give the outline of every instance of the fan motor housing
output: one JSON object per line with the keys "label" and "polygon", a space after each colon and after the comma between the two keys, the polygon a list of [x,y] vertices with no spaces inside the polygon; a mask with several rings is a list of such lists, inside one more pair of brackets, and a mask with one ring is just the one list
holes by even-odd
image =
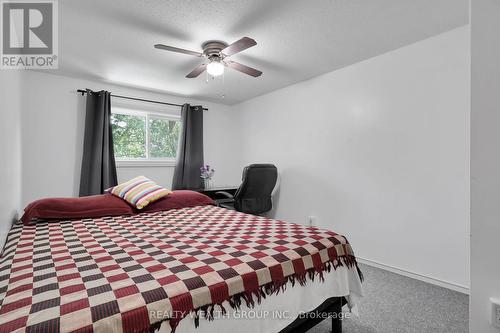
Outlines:
{"label": "fan motor housing", "polygon": [[227,43],[220,41],[213,40],[205,42],[202,45],[203,53],[208,57],[206,58],[219,57],[221,56],[221,51],[225,48],[227,47]]}

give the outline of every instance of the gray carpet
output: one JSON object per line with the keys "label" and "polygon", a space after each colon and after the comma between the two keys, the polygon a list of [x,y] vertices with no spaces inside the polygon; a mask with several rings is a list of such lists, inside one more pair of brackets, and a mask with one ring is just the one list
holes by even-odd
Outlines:
{"label": "gray carpet", "polygon": [[[365,281],[363,285],[365,296],[360,300],[359,310],[360,318],[351,317],[343,320],[343,333],[404,333],[408,332],[415,333],[442,333],[449,332],[457,333],[468,332],[468,306],[469,299],[467,295],[379,269],[364,265],[359,265],[365,277]],[[331,320],[325,320],[307,333],[325,333],[331,331]]]}

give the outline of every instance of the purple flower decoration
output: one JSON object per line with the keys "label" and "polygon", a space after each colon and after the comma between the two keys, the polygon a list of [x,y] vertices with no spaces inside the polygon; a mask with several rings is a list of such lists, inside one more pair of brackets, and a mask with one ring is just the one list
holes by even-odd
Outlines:
{"label": "purple flower decoration", "polygon": [[204,179],[211,179],[213,176],[215,172],[216,171],[212,168],[207,164],[208,165],[201,166],[200,169],[201,174],[200,177]]}

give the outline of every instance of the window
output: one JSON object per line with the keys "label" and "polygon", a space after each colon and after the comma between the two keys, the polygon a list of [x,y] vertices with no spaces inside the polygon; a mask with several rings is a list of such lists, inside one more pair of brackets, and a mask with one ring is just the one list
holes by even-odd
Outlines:
{"label": "window", "polygon": [[115,157],[119,166],[146,164],[171,164],[175,161],[180,133],[181,125],[179,117],[172,115],[167,115],[116,108],[112,111],[111,122],[113,134]]}
{"label": "window", "polygon": [[113,137],[115,156],[116,159],[136,159],[140,158],[144,159],[147,158],[146,149],[146,117],[142,116],[126,114],[113,113],[111,118]]}
{"label": "window", "polygon": [[149,127],[149,152],[151,158],[160,158],[175,159],[177,150],[178,141],[180,133],[180,120],[173,120],[163,117],[151,116],[148,121]]}

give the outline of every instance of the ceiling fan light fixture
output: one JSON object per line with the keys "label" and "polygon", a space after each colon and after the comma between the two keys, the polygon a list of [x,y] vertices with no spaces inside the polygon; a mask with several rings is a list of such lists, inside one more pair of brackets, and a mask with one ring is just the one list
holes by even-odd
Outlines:
{"label": "ceiling fan light fixture", "polygon": [[155,48],[167,51],[185,54],[202,58],[204,58],[205,61],[194,68],[191,72],[186,75],[186,78],[192,79],[197,77],[204,72],[207,71],[207,75],[211,75],[213,78],[224,74],[226,66],[232,69],[253,77],[259,77],[263,73],[256,69],[234,61],[226,59],[258,44],[255,40],[249,37],[244,37],[229,45],[224,42],[216,40],[211,40],[207,41],[202,44],[202,52],[197,52],[162,44],[154,44]]}
{"label": "ceiling fan light fixture", "polygon": [[216,60],[212,61],[207,65],[207,73],[213,76],[219,76],[223,74],[224,72],[224,65],[222,62]]}

